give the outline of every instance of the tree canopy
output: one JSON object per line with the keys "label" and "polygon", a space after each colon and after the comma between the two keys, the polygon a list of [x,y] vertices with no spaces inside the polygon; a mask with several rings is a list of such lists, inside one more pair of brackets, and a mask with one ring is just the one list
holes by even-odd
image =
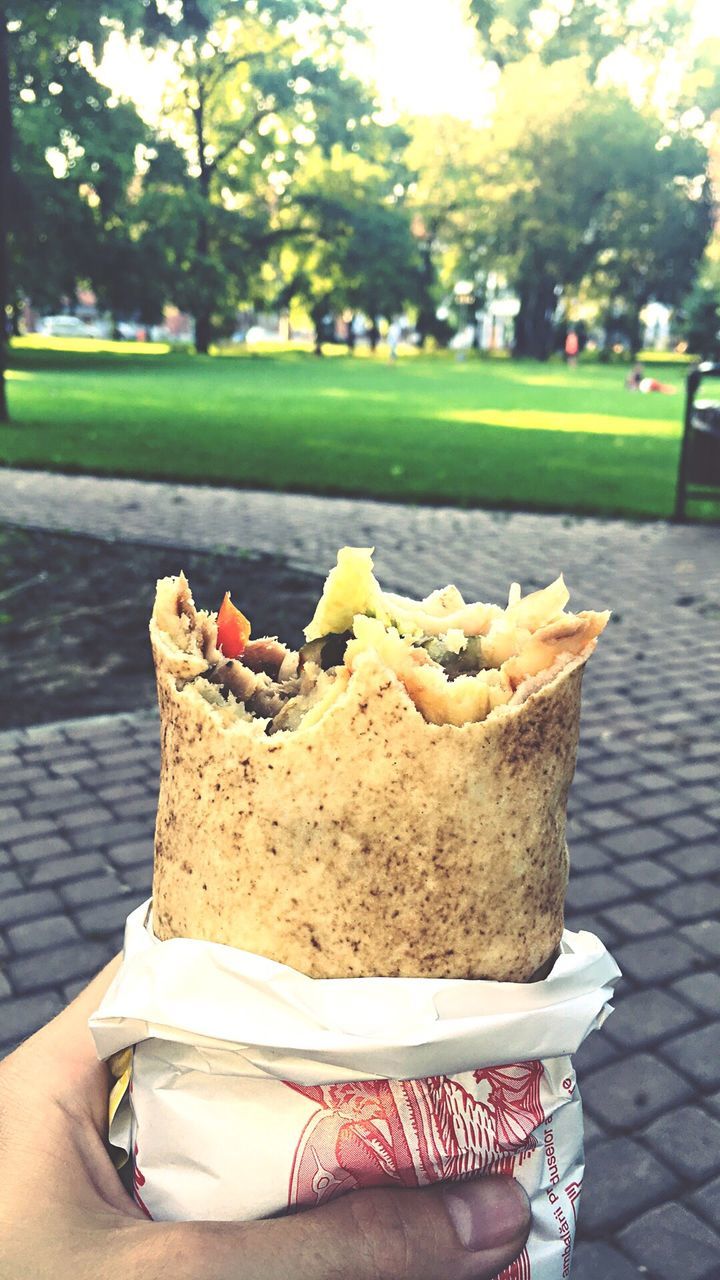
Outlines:
{"label": "tree canopy", "polygon": [[[163,38],[172,50],[177,74],[161,127],[176,139],[186,158],[183,202],[164,202],[164,218],[171,260],[182,264],[177,276],[176,301],[194,315],[198,350],[205,353],[214,334],[223,331],[276,242],[292,232],[284,213],[291,203],[294,181],[307,151],[315,146],[327,155],[334,146],[357,148],[371,120],[373,101],[346,69],[342,52],[354,34],[343,21],[343,7],[330,0],[258,0],[251,3],[184,2]],[[174,216],[182,219],[183,229],[169,227]]]}
{"label": "tree canopy", "polygon": [[[393,170],[335,145],[328,156],[319,147],[309,156],[298,181],[294,199],[301,216],[301,224],[278,258],[283,283],[280,296],[285,305],[293,298],[302,298],[316,322],[316,351],[321,349],[324,316],[329,312],[362,312],[374,323],[380,315],[391,315],[417,299],[417,246],[411,230],[411,216],[392,182]],[[349,345],[353,345],[353,328],[349,332]]]}
{"label": "tree canopy", "polygon": [[470,9],[484,44],[487,57],[502,68],[535,53],[548,63],[582,55],[595,75],[603,59],[619,49],[656,60],[675,45],[688,26],[690,15],[689,5],[681,0],[654,0],[651,6],[638,6],[635,0],[568,0],[560,6],[555,0],[470,0]]}
{"label": "tree canopy", "polygon": [[603,285],[611,303],[621,301],[630,318],[630,338],[638,337],[639,311],[652,296],[676,303],[703,250],[710,230],[710,203],[705,171],[706,153],[695,137],[679,132],[669,136],[658,117],[633,105],[624,94],[589,84],[582,59],[568,59],[548,66],[533,54],[504,73],[492,128],[487,134],[482,203],[487,211],[483,230],[496,255],[504,260],[522,303],[515,334],[518,353],[543,357],[550,351],[552,318],[560,293],[588,278]]}
{"label": "tree canopy", "polygon": [[545,62],[537,52],[505,67],[497,87],[495,111],[487,128],[441,120],[417,125],[408,154],[418,175],[410,190],[417,211],[422,249],[433,261],[431,284],[437,297],[437,273],[447,289],[450,277],[472,279],[478,297],[488,270],[501,270],[521,301],[515,328],[515,352],[545,359],[552,349],[554,320],[564,301],[579,291],[597,298],[614,325],[619,315],[630,345],[636,346],[640,332],[639,312],[652,297],[677,306],[685,293],[707,241],[712,219],[706,145],[692,129],[668,125],[654,110],[634,104],[624,91],[590,81],[584,56]]}
{"label": "tree canopy", "polygon": [[[119,221],[134,169],[134,146],[145,133],[133,106],[117,103],[99,84],[85,62],[87,49],[99,57],[112,28],[130,34],[162,27],[163,17],[154,0],[115,0],[111,18],[92,0],[65,0],[61,5],[44,0],[8,0],[0,5],[0,305],[3,315],[21,293],[48,305],[65,293],[73,294],[79,279],[96,277],[100,255],[93,256],[93,237],[107,237]],[[0,335],[0,420],[7,417],[4,383],[6,325]],[[103,255],[102,277],[108,276]]]}

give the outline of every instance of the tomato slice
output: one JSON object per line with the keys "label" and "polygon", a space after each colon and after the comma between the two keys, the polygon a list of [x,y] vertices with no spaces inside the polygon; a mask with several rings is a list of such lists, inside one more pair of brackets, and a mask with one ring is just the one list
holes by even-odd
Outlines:
{"label": "tomato slice", "polygon": [[218,646],[227,658],[237,658],[243,653],[250,636],[251,629],[250,622],[231,602],[230,591],[226,593],[218,612],[217,621]]}

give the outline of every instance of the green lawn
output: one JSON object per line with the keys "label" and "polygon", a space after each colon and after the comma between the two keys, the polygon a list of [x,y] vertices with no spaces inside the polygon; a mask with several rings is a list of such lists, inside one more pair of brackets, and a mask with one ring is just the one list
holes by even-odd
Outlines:
{"label": "green lawn", "polygon": [[0,429],[0,460],[5,464],[326,493],[359,494],[398,499],[667,517],[672,512],[683,406],[683,367],[664,368],[659,376],[679,388],[676,396],[630,394],[623,389],[623,367],[543,365],[502,360],[458,362],[450,355],[407,355],[392,366],[381,352],[377,357],[333,355],[321,360],[301,351],[201,358],[149,344],[143,348],[62,340],[21,339],[13,346],[10,391],[12,425]]}

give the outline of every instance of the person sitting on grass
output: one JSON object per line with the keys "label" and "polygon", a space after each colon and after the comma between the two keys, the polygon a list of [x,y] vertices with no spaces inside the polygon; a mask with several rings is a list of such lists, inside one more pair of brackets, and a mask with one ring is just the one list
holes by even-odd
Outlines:
{"label": "person sitting on grass", "polygon": [[644,394],[655,392],[663,394],[675,394],[677,389],[669,384],[663,383],[654,378],[645,376],[643,364],[638,363],[633,368],[625,381],[625,388],[631,391],[638,391]]}

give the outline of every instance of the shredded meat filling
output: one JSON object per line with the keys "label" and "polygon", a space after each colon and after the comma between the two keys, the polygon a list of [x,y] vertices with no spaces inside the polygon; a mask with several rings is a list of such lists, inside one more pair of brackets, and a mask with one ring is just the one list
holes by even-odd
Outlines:
{"label": "shredded meat filling", "polygon": [[288,648],[275,637],[252,640],[248,642],[242,655],[243,664],[255,672],[263,672],[277,680],[284,663],[290,657],[294,656]]}
{"label": "shredded meat filling", "polygon": [[[356,665],[368,651],[373,652],[403,684],[421,714],[431,723],[462,725],[483,719],[497,707],[525,698],[537,685],[586,651],[607,624],[608,613],[566,613],[567,589],[561,577],[548,587],[523,597],[516,583],[511,587],[508,606],[466,605],[457,589],[450,586],[418,603],[379,592],[373,609],[353,615],[352,628],[315,636],[296,653],[272,636],[248,641],[238,658],[226,658],[216,646],[213,616],[198,613],[199,648],[207,664],[204,676],[223,698],[241,705],[243,714],[265,721],[267,734],[296,729],[320,718],[343,691]],[[180,598],[176,616],[169,620],[178,636],[187,628],[193,607],[188,589]],[[333,614],[342,627],[345,612]]]}

